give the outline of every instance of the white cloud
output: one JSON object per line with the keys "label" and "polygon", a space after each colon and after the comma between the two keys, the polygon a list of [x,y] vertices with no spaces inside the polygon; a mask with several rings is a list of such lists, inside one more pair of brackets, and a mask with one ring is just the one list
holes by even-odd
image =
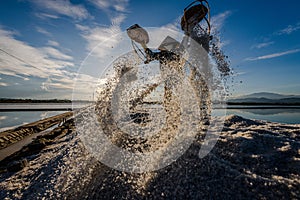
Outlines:
{"label": "white cloud", "polygon": [[300,49],[294,49],[296,50],[291,50],[283,52],[282,52],[271,54],[266,55],[253,58],[246,58],[245,60],[249,61],[253,61],[260,60],[269,59],[279,57],[286,55],[292,54],[300,52]]}
{"label": "white cloud", "polygon": [[211,20],[211,30],[212,28],[211,32],[213,33],[217,33],[223,26],[225,21],[232,13],[232,11],[226,11],[224,12],[219,14],[212,17]]}
{"label": "white cloud", "polygon": [[40,86],[42,90],[50,92],[49,91],[60,89],[72,90],[73,88],[74,80],[67,76],[63,77],[56,78],[48,77],[48,79],[44,82]]}
{"label": "white cloud", "polygon": [[51,40],[49,40],[47,44],[54,47],[59,47],[60,46],[58,42]]}
{"label": "white cloud", "polygon": [[108,0],[109,1],[105,0],[94,0],[96,1],[91,1],[91,3],[92,3],[98,7],[98,8],[103,9],[107,9],[110,5],[110,1]]}
{"label": "white cloud", "polygon": [[126,10],[129,0],[90,0],[90,2],[94,4],[97,7],[103,10],[107,10],[106,11],[111,8],[115,9],[113,10],[115,11],[122,12],[126,12]]}
{"label": "white cloud", "polygon": [[[107,27],[101,26],[90,27],[79,24],[76,24],[76,28],[81,31],[81,36],[86,40],[87,44],[87,49],[89,52],[94,49],[94,53],[96,53],[101,59],[109,54],[109,49],[116,45],[120,41],[118,39],[111,37],[119,33],[121,33],[121,29],[120,25],[126,18],[125,14],[119,12],[121,11],[124,12],[128,4],[128,0],[97,0],[95,1],[91,1],[95,6],[102,10],[106,11],[109,17],[110,17],[111,25]],[[93,49],[100,44],[105,45],[101,48]],[[112,8],[114,10],[108,10]]]}
{"label": "white cloud", "polygon": [[278,35],[288,35],[296,31],[300,30],[300,22],[296,23],[298,24],[293,25],[289,25],[285,28],[275,33]]}
{"label": "white cloud", "polygon": [[[94,53],[96,53],[100,58],[104,57],[109,53],[107,49],[111,49],[114,46],[119,42],[118,40],[112,37],[112,36],[117,34],[121,32],[121,28],[118,26],[113,25],[109,27],[98,27],[86,29],[84,33],[82,33],[82,37],[87,41],[87,49],[88,51],[92,51],[96,46],[102,43],[102,48],[99,48],[95,49]],[[102,42],[106,41],[105,42],[105,43]]]}
{"label": "white cloud", "polygon": [[42,0],[32,0],[31,2],[36,5],[40,8],[44,10],[47,10],[53,13],[48,14],[43,13],[39,15],[45,17],[55,18],[55,15],[53,15],[54,12],[56,14],[63,15],[76,19],[80,20],[88,18],[90,16],[88,12],[84,6],[80,5],[76,5],[72,4],[69,0],[46,0],[48,1]]}
{"label": "white cloud", "polygon": [[58,19],[59,17],[59,16],[51,14],[43,13],[36,13],[35,15],[39,18],[44,19],[48,19],[46,18],[53,19]]}
{"label": "white cloud", "polygon": [[42,50],[38,48],[33,47],[22,41],[15,39],[13,33],[0,28],[0,43],[4,45],[1,46],[0,62],[1,66],[0,73],[11,76],[19,77],[25,80],[30,80],[26,77],[32,76],[42,78],[47,78],[52,75],[59,76],[64,76],[64,67],[72,67],[75,65],[71,62],[66,61],[64,59],[71,60],[70,56],[66,55],[51,47],[45,48]]}
{"label": "white cloud", "polygon": [[230,45],[231,41],[229,40],[223,40],[225,41],[220,41],[219,48],[221,48],[221,49],[226,46],[229,45]]}
{"label": "white cloud", "polygon": [[235,70],[231,76],[233,77],[237,77],[248,74],[248,72],[242,71],[235,72]]}
{"label": "white cloud", "polygon": [[49,78],[48,77],[47,81],[43,82],[41,86],[40,86],[42,90],[47,91],[51,90],[50,89],[50,87],[51,79]]}
{"label": "white cloud", "polygon": [[120,26],[120,25],[126,18],[126,16],[124,14],[120,14],[115,17],[112,17],[111,20],[112,25],[115,26]]}
{"label": "white cloud", "polygon": [[256,44],[251,47],[251,49],[255,49],[253,48],[259,49],[267,47],[275,43],[272,41],[271,42],[267,42]]}
{"label": "white cloud", "polygon": [[71,56],[64,54],[58,50],[52,47],[43,47],[42,49],[41,47],[41,52],[42,50],[45,54],[46,55],[49,57],[56,58],[54,59],[67,60],[73,60],[73,58]]}
{"label": "white cloud", "polygon": [[49,37],[53,36],[52,35],[51,33],[47,31],[43,28],[39,27],[36,27],[36,31]]}
{"label": "white cloud", "polygon": [[78,99],[87,99],[91,100],[92,96],[93,97],[96,90],[103,87],[102,86],[108,81],[105,79],[100,79],[84,74],[80,74],[76,77],[76,81],[74,85],[73,95],[73,99],[77,100]]}
{"label": "white cloud", "polygon": [[221,13],[220,13],[211,17],[210,23],[211,25],[211,35],[213,35],[213,43],[220,49],[221,49],[225,46],[231,43],[229,42],[231,41],[227,40],[225,41],[221,40],[219,33],[220,31],[223,27],[226,20],[232,13],[232,11],[226,11]]}
{"label": "white cloud", "polygon": [[[89,75],[83,74],[76,75],[76,73],[65,70],[64,67],[74,67],[73,59],[71,56],[67,55],[52,47],[41,47],[39,48],[33,47],[22,41],[16,39],[14,33],[4,30],[0,28],[0,43],[2,44],[0,54],[0,74],[21,78],[25,81],[28,81],[34,77],[43,79],[46,81],[40,83],[39,87],[47,93],[35,96],[35,98],[53,98],[53,95],[58,95],[61,99],[63,94],[66,98],[70,98],[74,84],[75,78],[77,76],[77,82],[82,83],[80,87],[76,91],[83,94],[87,93],[90,94],[98,79]],[[6,83],[0,82],[0,86],[10,86]]]}
{"label": "white cloud", "polygon": [[77,24],[75,25],[77,29],[84,32],[87,31],[87,32],[91,29],[87,26],[81,25],[79,24]]}

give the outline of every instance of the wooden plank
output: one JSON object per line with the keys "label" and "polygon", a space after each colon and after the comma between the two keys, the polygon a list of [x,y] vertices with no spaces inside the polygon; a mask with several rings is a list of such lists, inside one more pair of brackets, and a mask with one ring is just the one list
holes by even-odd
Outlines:
{"label": "wooden plank", "polygon": [[61,114],[51,117],[34,122],[20,126],[16,128],[4,131],[0,133],[0,149],[6,148],[7,147],[21,140],[25,137],[48,129],[53,126],[61,123],[65,121],[69,118],[73,116],[73,112],[68,112]]}

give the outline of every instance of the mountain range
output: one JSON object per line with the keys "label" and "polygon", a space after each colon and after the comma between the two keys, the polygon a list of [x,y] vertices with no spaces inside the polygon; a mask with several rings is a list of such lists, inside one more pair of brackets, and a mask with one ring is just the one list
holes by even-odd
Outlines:
{"label": "mountain range", "polygon": [[261,93],[256,93],[240,96],[234,98],[230,98],[227,102],[229,103],[227,104],[277,104],[300,105],[300,95],[286,95],[274,93],[264,92],[259,92]]}

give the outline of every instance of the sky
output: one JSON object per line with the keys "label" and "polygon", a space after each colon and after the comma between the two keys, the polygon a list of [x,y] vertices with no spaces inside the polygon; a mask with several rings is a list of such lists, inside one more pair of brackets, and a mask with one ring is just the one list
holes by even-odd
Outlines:
{"label": "sky", "polygon": [[[109,59],[108,54],[102,49],[108,49],[119,41],[111,39],[112,36],[123,32],[130,26],[137,23],[144,27],[169,27],[178,28],[178,20],[182,16],[183,10],[192,1],[182,0],[154,0],[150,1],[132,0],[46,0],[1,0],[0,8],[0,98],[65,99],[72,99],[76,80],[80,82],[81,88],[76,90],[88,91],[98,78],[99,69],[103,69],[107,66],[100,66],[95,72],[82,70],[82,64],[93,49],[103,42],[108,45],[98,49],[99,59]],[[230,95],[235,96],[258,92],[271,92],[285,94],[300,94],[300,39],[300,16],[299,12],[300,2],[296,0],[290,0],[286,2],[270,0],[242,0],[210,0],[212,18],[211,23],[220,38],[222,49],[229,58],[234,73],[230,89]],[[88,100],[92,96],[85,96]]]}

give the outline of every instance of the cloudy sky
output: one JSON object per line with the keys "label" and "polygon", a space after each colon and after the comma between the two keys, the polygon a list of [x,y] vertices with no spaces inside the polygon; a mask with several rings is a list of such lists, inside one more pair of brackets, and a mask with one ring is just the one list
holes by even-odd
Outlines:
{"label": "cloudy sky", "polygon": [[[81,64],[93,49],[99,44],[110,39],[113,35],[123,32],[131,25],[137,23],[145,27],[159,27],[173,24],[174,29],[183,10],[191,1],[183,0],[154,0],[150,1],[132,0],[39,0],[2,0],[0,4],[0,93],[2,98],[33,98],[37,99],[54,98],[64,98],[71,99],[75,80],[79,80],[83,84],[82,91],[93,87],[98,77],[90,72],[79,71]],[[298,0],[290,0],[285,3],[272,0],[246,0],[242,1],[232,0],[215,0],[210,2],[213,26],[219,34],[224,52],[228,55],[235,73],[231,89],[232,95],[237,95],[263,91],[287,94],[300,94],[300,39],[300,17],[299,10],[300,4]],[[108,58],[103,49],[110,48],[106,46],[98,51],[99,57]],[[111,45],[119,41],[111,40]],[[103,69],[107,66],[99,66],[99,69]],[[91,98],[89,95],[82,98]]]}

